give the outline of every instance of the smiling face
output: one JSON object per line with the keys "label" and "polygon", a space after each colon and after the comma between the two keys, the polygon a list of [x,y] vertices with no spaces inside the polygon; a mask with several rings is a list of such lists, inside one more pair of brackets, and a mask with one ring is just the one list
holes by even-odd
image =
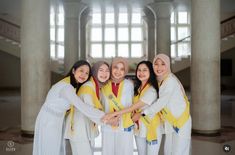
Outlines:
{"label": "smiling face", "polygon": [[125,74],[125,69],[124,64],[120,62],[120,63],[115,64],[117,65],[112,66],[112,74],[113,78],[117,79],[118,80],[124,78]]}
{"label": "smiling face", "polygon": [[150,75],[149,69],[146,64],[141,64],[138,66],[137,73],[137,78],[143,83],[141,84],[145,84],[149,79]]}
{"label": "smiling face", "polygon": [[99,67],[97,75],[98,81],[102,82],[103,83],[107,81],[110,77],[110,72],[109,67],[105,64],[103,64]]}
{"label": "smiling face", "polygon": [[73,73],[77,83],[83,83],[87,80],[89,76],[89,72],[90,70],[88,66],[87,65],[83,65],[79,67],[75,70],[73,70]]}
{"label": "smiling face", "polygon": [[154,69],[155,75],[157,76],[161,76],[159,77],[164,76],[168,73],[167,66],[164,62],[165,61],[160,60],[162,59],[157,59],[154,63],[153,67]]}

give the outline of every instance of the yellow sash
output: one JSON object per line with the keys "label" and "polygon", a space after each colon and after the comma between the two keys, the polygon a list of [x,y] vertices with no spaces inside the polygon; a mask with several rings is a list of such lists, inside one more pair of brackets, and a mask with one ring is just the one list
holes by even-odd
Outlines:
{"label": "yellow sash", "polygon": [[184,111],[179,118],[175,118],[172,114],[169,109],[165,107],[162,111],[161,109],[161,113],[166,120],[173,126],[174,130],[178,133],[179,130],[182,126],[183,128],[183,126],[189,118],[190,114],[189,115],[190,108],[190,104],[186,95],[184,95],[184,98],[186,103],[186,107]]}
{"label": "yellow sash", "polygon": [[[79,90],[77,94],[78,94],[78,96],[82,95],[83,94],[88,94],[92,96],[92,100],[95,108],[96,108],[103,111],[103,107],[98,98],[96,94],[96,90],[95,92],[94,89],[90,86],[86,85],[82,85]],[[93,86],[96,87],[96,85],[94,80],[91,76],[90,82],[91,81]]]}
{"label": "yellow sash", "polygon": [[[186,96],[182,86],[180,83],[181,87],[181,89],[183,96],[184,94],[184,98],[186,105],[186,107],[184,111],[181,115],[180,117],[176,118],[175,118],[169,109],[165,107],[166,108],[162,108],[164,109],[160,111],[160,112],[164,119],[165,119],[173,126],[174,130],[178,133],[180,128],[186,123],[189,118],[190,114],[190,102],[188,100],[187,96]],[[161,83],[160,85],[162,85],[162,83],[170,76],[167,76]],[[177,78],[175,79],[179,82]]]}
{"label": "yellow sash", "polygon": [[[121,82],[119,86],[118,92],[118,96],[117,97],[113,94],[112,89],[112,84],[110,80],[102,89],[102,92],[108,99],[110,109],[109,110],[110,112],[119,111],[125,108],[121,103],[122,92],[124,83],[124,81]],[[122,115],[124,131],[131,131],[133,128],[134,124],[131,118],[131,113],[127,113]]]}
{"label": "yellow sash", "polygon": [[[79,90],[77,94],[79,96],[83,94],[89,94],[92,98],[92,102],[95,108],[99,109],[99,110],[103,111],[103,107],[101,103],[96,94],[96,90],[95,90],[90,86],[86,85],[82,85]],[[95,89],[96,85],[94,80],[91,76],[90,82],[91,80],[92,84],[94,87]],[[93,130],[97,130],[98,132],[98,128],[97,124],[94,123],[94,127]]]}
{"label": "yellow sash", "polygon": [[[149,116],[146,116],[148,115],[142,116],[140,117],[140,121],[143,122],[147,129],[147,134],[146,139],[149,144],[157,144],[157,132],[156,130],[157,128],[160,124],[160,118],[158,114],[155,114],[155,115],[151,120]],[[137,103],[140,98],[145,94],[148,89],[149,89],[150,85],[148,85],[150,84],[146,85],[144,89],[141,91],[139,95],[134,96],[134,100],[133,98],[134,104]]]}
{"label": "yellow sash", "polygon": [[[77,95],[79,96],[83,94],[87,94],[91,95],[93,104],[94,104],[94,107],[98,109],[103,111],[103,107],[100,102],[96,94],[96,90],[95,92],[92,87],[87,85],[83,85],[79,88],[79,92],[78,90]],[[71,115],[70,120],[71,130],[73,133],[74,117],[74,106],[72,106],[74,105],[70,106],[70,113]],[[91,76],[90,82],[91,81],[93,86],[96,87],[96,85],[94,80]],[[94,127],[93,130],[98,130],[98,126],[94,123]]]}

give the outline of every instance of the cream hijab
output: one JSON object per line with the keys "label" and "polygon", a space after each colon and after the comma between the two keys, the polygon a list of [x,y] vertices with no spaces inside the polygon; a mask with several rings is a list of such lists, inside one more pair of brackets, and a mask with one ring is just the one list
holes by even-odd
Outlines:
{"label": "cream hijab", "polygon": [[[117,57],[112,60],[111,69],[111,78],[114,83],[120,83],[125,77],[125,76],[128,72],[128,64],[127,59],[126,59],[122,57]],[[112,75],[112,70],[114,66],[118,64],[118,63],[122,63],[124,65],[125,73],[124,77],[120,79],[115,79]]]}
{"label": "cream hijab", "polygon": [[167,76],[171,73],[170,62],[170,58],[165,54],[159,54],[157,55],[156,55],[153,61],[153,65],[154,65],[157,59],[161,59],[165,64],[167,68],[167,72],[163,75],[161,76],[157,76],[158,83],[159,82],[160,82]]}

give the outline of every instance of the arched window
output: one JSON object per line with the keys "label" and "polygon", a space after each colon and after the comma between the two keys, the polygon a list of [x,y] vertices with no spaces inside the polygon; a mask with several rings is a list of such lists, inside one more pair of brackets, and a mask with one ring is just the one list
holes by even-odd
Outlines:
{"label": "arched window", "polygon": [[90,15],[91,19],[88,23],[87,28],[87,44],[88,42],[87,51],[88,57],[96,59],[102,58],[106,58],[108,59],[113,57],[120,56],[130,58],[137,58],[146,57],[146,27],[142,18],[142,9],[138,8],[134,8],[123,6],[116,7],[110,6],[105,7],[104,5],[99,7],[95,7],[91,9]]}

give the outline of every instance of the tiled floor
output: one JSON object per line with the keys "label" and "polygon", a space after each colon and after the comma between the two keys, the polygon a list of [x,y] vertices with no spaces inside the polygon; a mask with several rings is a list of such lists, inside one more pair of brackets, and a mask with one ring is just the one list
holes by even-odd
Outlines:
{"label": "tiled floor", "polygon": [[[22,138],[20,135],[20,92],[16,90],[7,91],[0,91],[0,155],[32,155],[32,143],[33,139],[29,138]],[[235,91],[224,91],[221,97],[221,117],[222,131],[220,136],[214,137],[207,137],[192,135],[192,142],[191,155],[230,155],[235,154]],[[69,155],[72,153],[68,145],[67,154]],[[229,152],[224,152],[223,148],[230,150]],[[101,155],[101,152],[96,152],[95,155]],[[159,154],[163,154],[162,147]],[[137,154],[136,152],[133,154]]]}

